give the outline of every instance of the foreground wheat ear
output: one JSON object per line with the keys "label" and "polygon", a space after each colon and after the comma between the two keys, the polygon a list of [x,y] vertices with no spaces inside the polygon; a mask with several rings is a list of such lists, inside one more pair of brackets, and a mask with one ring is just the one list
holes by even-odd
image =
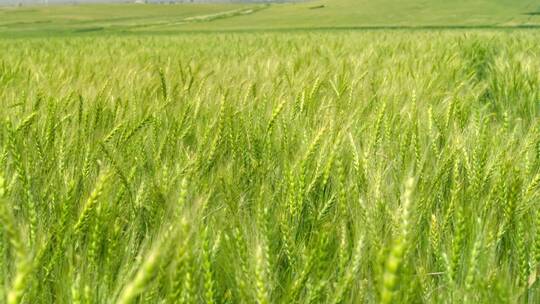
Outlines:
{"label": "foreground wheat ear", "polygon": [[540,33],[525,31],[422,31],[332,32],[193,34],[170,36],[89,36],[85,38],[0,39],[0,303],[534,303],[540,301],[539,277],[540,245],[540,73]]}

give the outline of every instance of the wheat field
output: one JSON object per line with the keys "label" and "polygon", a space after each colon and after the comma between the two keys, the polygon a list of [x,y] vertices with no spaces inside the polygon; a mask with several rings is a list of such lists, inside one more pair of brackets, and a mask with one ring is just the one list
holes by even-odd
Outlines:
{"label": "wheat field", "polygon": [[502,303],[535,303],[539,301],[540,226],[540,35],[537,31],[337,31],[270,33],[197,33],[174,36],[104,36],[0,40],[0,292],[0,303]]}

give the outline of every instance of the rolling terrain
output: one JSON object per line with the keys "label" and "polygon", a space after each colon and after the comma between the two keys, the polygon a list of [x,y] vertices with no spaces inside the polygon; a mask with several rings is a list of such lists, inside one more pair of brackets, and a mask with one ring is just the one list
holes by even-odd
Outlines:
{"label": "rolling terrain", "polygon": [[440,0],[424,1],[415,0],[395,1],[388,0],[376,1],[328,0],[298,3],[262,4],[239,3],[233,4],[214,3],[210,4],[186,4],[168,5],[146,4],[91,4],[50,6],[8,7],[0,8],[0,36],[30,36],[86,33],[91,32],[118,33],[170,33],[190,31],[232,31],[326,29],[417,28],[537,28],[540,24],[540,5],[537,1],[529,0],[509,1],[505,0],[491,1],[480,0],[466,1],[444,1]]}

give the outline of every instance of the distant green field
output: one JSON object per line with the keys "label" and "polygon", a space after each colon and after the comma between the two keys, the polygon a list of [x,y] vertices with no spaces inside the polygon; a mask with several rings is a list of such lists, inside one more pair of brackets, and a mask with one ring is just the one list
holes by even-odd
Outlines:
{"label": "distant green field", "polygon": [[118,4],[44,6],[13,8],[15,7],[0,8],[0,35],[9,36],[55,34],[101,32],[107,33],[146,32],[155,33],[159,32],[202,31],[314,29],[358,28],[385,27],[397,28],[420,27],[434,28],[447,27],[540,27],[540,2],[531,0],[523,0],[511,1],[507,0],[489,1],[485,0],[431,1],[409,0],[399,1],[327,0],[297,3],[264,5],[257,4],[198,4],[164,5]]}
{"label": "distant green field", "polygon": [[245,8],[245,5],[183,5],[179,6],[159,5],[111,4],[100,4],[98,5],[78,5],[27,7],[16,8],[12,7],[0,8],[0,34],[15,36],[22,35],[26,36],[31,35],[39,36],[45,33],[51,35],[94,32],[98,31],[119,32],[130,30],[136,30],[142,27],[151,29],[157,26],[168,26],[189,17],[212,14]]}

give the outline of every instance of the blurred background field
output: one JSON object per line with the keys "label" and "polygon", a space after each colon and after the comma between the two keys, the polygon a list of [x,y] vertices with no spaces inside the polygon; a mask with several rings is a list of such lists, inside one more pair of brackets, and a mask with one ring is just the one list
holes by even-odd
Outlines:
{"label": "blurred background field", "polygon": [[537,28],[540,24],[540,4],[533,0],[519,0],[515,1],[503,0],[490,1],[484,0],[430,1],[408,0],[401,1],[328,0],[294,3],[232,3],[148,4],[114,4],[40,5],[0,7],[0,36],[28,36],[76,34],[102,32],[106,34],[131,33],[170,33],[189,31],[234,31],[323,29],[328,30],[341,29],[392,28],[451,28]]}

